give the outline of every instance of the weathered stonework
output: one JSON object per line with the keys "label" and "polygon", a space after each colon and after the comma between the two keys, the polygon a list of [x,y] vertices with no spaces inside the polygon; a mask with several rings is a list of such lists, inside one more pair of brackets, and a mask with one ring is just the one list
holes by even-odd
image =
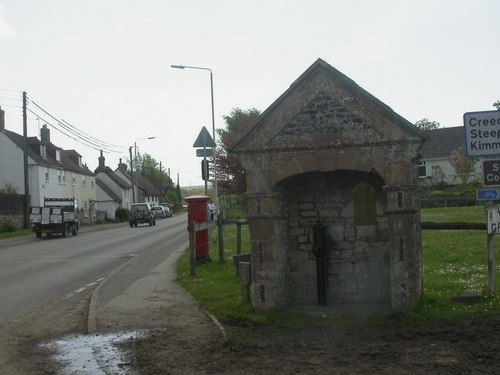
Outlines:
{"label": "weathered stonework", "polygon": [[232,151],[240,154],[247,175],[247,203],[252,245],[251,249],[253,302],[256,311],[276,310],[295,305],[316,305],[318,298],[318,272],[314,247],[313,225],[318,222],[324,226],[327,240],[326,306],[378,306],[387,311],[399,311],[413,308],[422,291],[422,274],[417,162],[423,138],[415,127],[322,60],[318,60],[274,103],[264,112],[257,123],[233,146]]}

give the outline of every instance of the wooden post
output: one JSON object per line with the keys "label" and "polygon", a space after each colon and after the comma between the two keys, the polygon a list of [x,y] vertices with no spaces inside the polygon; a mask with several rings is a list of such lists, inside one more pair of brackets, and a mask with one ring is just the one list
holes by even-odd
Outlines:
{"label": "wooden post", "polygon": [[222,265],[224,262],[224,243],[223,222],[223,216],[221,211],[217,216],[218,236],[219,257],[219,261]]}
{"label": "wooden post", "polygon": [[242,224],[240,220],[236,221],[237,229],[237,245],[236,254],[241,254],[241,226]]}
{"label": "wooden post", "polygon": [[487,237],[488,259],[488,288],[489,296],[494,297],[496,294],[495,270],[496,264],[495,243],[494,238],[495,234],[488,234]]}

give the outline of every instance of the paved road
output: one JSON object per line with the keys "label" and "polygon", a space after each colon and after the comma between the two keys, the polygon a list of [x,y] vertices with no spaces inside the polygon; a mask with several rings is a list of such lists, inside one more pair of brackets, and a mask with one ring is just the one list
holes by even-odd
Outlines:
{"label": "paved road", "polygon": [[[123,288],[142,276],[141,272],[146,272],[148,268],[156,265],[172,251],[188,241],[187,231],[186,214],[158,221],[155,227],[141,226],[132,229],[127,225],[117,225],[105,230],[91,230],[85,228],[76,236],[45,238],[41,240],[35,238],[15,244],[4,246],[0,243],[0,326],[18,319],[39,307],[57,299],[69,298],[94,288],[100,280],[107,277],[111,272],[127,262],[134,264],[131,259],[142,259],[133,266],[134,272],[127,271],[127,276],[123,278]],[[107,290],[105,294],[120,292]]]}

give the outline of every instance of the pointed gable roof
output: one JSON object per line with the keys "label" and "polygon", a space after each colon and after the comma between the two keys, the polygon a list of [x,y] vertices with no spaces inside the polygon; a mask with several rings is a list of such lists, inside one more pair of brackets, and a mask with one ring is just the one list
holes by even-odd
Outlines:
{"label": "pointed gable roof", "polygon": [[449,158],[452,151],[464,146],[464,141],[465,137],[464,130],[464,125],[455,127],[439,128],[425,131],[425,133],[428,137],[421,150],[422,159],[438,159]]}
{"label": "pointed gable roof", "polygon": [[300,77],[295,80],[285,92],[263,112],[255,124],[246,130],[230,147],[230,152],[250,152],[258,150],[276,151],[284,147],[288,150],[315,148],[337,148],[359,144],[368,144],[379,139],[394,141],[411,138],[420,143],[426,137],[421,131],[378,99],[359,86],[352,80],[321,59],[317,59]]}
{"label": "pointed gable roof", "polygon": [[96,179],[96,185],[100,188],[112,199],[116,202],[121,203],[122,201],[121,197],[117,194],[111,189],[103,182],[99,179]]}
{"label": "pointed gable roof", "polygon": [[[70,150],[66,151],[50,142],[46,143],[42,143],[37,137],[27,137],[27,152],[29,157],[35,161],[38,165],[60,169],[85,175],[93,175],[86,165],[78,165],[74,160],[75,155],[80,155],[74,150]],[[17,146],[22,150],[24,147],[24,143],[23,136],[11,131],[4,129],[2,132]],[[41,145],[45,145],[47,149],[47,153],[45,157],[40,154],[40,149]],[[61,160],[58,162],[55,158],[56,149],[60,151]]]}

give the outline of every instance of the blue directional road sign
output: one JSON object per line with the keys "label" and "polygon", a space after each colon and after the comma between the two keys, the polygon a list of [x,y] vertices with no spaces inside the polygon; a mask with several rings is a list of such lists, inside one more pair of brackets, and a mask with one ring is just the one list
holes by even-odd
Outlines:
{"label": "blue directional road sign", "polygon": [[477,192],[477,200],[480,201],[489,201],[500,200],[500,189],[478,189]]}

